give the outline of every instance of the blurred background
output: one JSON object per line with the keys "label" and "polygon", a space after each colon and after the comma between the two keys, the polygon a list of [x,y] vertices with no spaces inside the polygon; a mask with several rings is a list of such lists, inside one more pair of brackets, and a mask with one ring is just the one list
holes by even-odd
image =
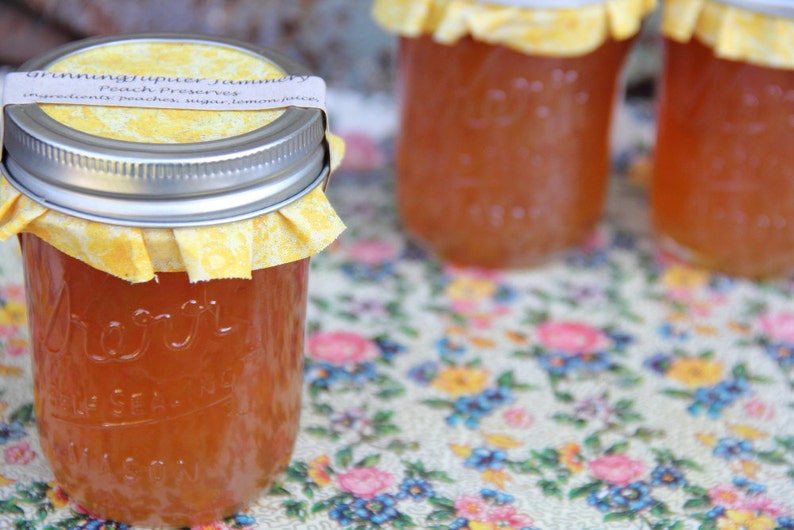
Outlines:
{"label": "blurred background", "polygon": [[[196,32],[237,38],[271,47],[291,56],[325,79],[329,86],[328,104],[334,130],[346,138],[349,148],[344,162],[350,169],[367,168],[386,162],[388,148],[382,147],[395,128],[395,111],[392,91],[394,76],[395,38],[376,25],[370,16],[371,0],[0,0],[0,72],[16,67],[29,58],[63,43],[91,36],[148,31]],[[637,40],[627,63],[623,98],[640,104],[633,106],[633,114],[651,112],[659,64],[658,17],[651,17]],[[651,143],[652,128],[646,128],[648,133],[640,136],[641,143]],[[636,134],[632,128],[625,141],[638,142]],[[636,116],[617,116],[617,122],[627,119],[636,120]]]}

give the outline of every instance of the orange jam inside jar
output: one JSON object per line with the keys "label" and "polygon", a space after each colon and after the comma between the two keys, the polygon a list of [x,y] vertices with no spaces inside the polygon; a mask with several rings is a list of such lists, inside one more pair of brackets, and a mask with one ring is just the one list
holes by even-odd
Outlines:
{"label": "orange jam inside jar", "polygon": [[[266,489],[289,462],[298,431],[301,406],[304,328],[310,256],[328,245],[344,228],[322,192],[338,143],[326,131],[322,110],[315,108],[216,111],[158,108],[17,104],[6,107],[5,153],[0,168],[0,238],[18,234],[22,250],[32,342],[36,413],[42,449],[59,484],[77,504],[100,517],[134,525],[180,527],[210,523],[239,511]],[[308,73],[284,56],[236,41],[211,37],[158,34],[90,39],[65,46],[23,65],[24,70],[111,77],[108,90],[123,91],[126,75],[144,75],[155,80],[136,96],[199,89],[178,84],[167,88],[167,79],[209,79],[231,92],[236,84]]]}
{"label": "orange jam inside jar", "polygon": [[[699,266],[740,276],[760,278],[783,274],[794,268],[794,116],[794,57],[791,50],[776,50],[777,42],[791,42],[775,31],[794,34],[794,11],[790,7],[788,18],[764,10],[765,2],[709,2],[701,15],[702,23],[682,35],[671,8],[685,6],[686,2],[675,1],[664,20],[666,30],[664,69],[660,96],[654,178],[651,191],[652,218],[662,247]],[[715,41],[710,28],[720,28],[723,41]]]}
{"label": "orange jam inside jar", "polygon": [[400,39],[399,57],[400,133],[396,143],[395,188],[400,217],[406,230],[443,259],[462,264],[493,268],[531,266],[582,242],[599,221],[606,192],[610,162],[608,136],[617,75],[631,41],[606,41],[594,51],[583,56],[563,58],[532,56],[502,46],[488,44],[466,37],[451,45],[438,44],[429,36]]}
{"label": "orange jam inside jar", "polygon": [[619,74],[630,46],[653,2],[638,0],[619,1],[610,6],[600,0],[560,3],[542,0],[525,2],[463,0],[458,2],[413,0],[399,5],[383,0],[375,2],[373,14],[382,26],[398,35],[397,86],[399,117],[395,161],[395,194],[399,214],[405,230],[438,257],[462,265],[491,268],[520,267],[538,264],[584,241],[601,218],[610,167],[609,132]]}
{"label": "orange jam inside jar", "polygon": [[302,383],[302,359],[308,259],[253,271],[252,279],[228,279],[191,283],[184,272],[160,273],[157,280],[134,285],[70,257],[31,234],[21,234],[33,348],[36,413],[42,448],[60,485],[85,508],[106,518],[150,525],[182,526],[197,521],[212,522],[242,508],[273,481],[289,462],[299,424]]}

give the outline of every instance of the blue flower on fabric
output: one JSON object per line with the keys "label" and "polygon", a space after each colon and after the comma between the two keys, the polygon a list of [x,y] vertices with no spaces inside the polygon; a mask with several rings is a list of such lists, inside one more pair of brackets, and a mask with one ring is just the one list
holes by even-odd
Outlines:
{"label": "blue flower on fabric", "polygon": [[248,514],[235,514],[232,518],[235,525],[250,526],[256,524],[256,519]]}
{"label": "blue flower on fabric", "polygon": [[751,460],[754,455],[752,449],[752,445],[749,441],[735,438],[726,437],[719,440],[716,446],[713,450],[713,454],[726,460]]}
{"label": "blue flower on fabric", "polygon": [[459,517],[452,521],[449,525],[449,530],[462,530],[468,527],[469,520],[467,518]]}
{"label": "blue flower on fabric", "polygon": [[370,362],[365,362],[361,363],[357,363],[349,366],[342,372],[345,378],[356,384],[363,384],[370,381],[375,380],[378,376],[374,363]]}
{"label": "blue flower on fabric", "polygon": [[503,468],[506,457],[505,453],[500,450],[492,450],[482,447],[480,447],[473,450],[470,456],[465,460],[464,465],[467,467],[472,468],[480,472],[488,470],[499,470]]}
{"label": "blue flower on fabric", "polygon": [[398,517],[398,513],[394,507],[395,503],[395,499],[392,495],[386,494],[378,495],[371,499],[366,499],[360,498],[353,501],[351,507],[358,519],[380,525]]}
{"label": "blue flower on fabric", "polygon": [[10,441],[19,439],[25,436],[25,430],[23,425],[20,421],[16,421],[9,423],[0,423],[0,444],[4,444]]}
{"label": "blue flower on fabric", "polygon": [[669,354],[658,353],[648,358],[643,362],[643,366],[660,375],[667,373],[672,362],[672,358]]}
{"label": "blue flower on fabric", "polygon": [[787,342],[766,343],[765,348],[767,354],[781,366],[786,367],[794,365],[794,344]]}
{"label": "blue flower on fabric", "polygon": [[354,510],[350,504],[346,503],[342,503],[333,506],[329,512],[330,519],[337,521],[342,526],[346,526],[351,524],[354,522],[356,515]]}
{"label": "blue flower on fabric", "polygon": [[458,357],[464,353],[465,353],[465,346],[455,342],[447,337],[443,337],[436,341],[435,345],[441,358]]}
{"label": "blue flower on fabric", "polygon": [[671,489],[674,489],[685,486],[687,482],[680,470],[670,466],[658,466],[652,471],[651,478],[651,484],[654,486],[666,486]]}
{"label": "blue flower on fabric", "polygon": [[611,486],[609,493],[609,499],[617,508],[634,511],[639,511],[657,502],[650,496],[650,488],[646,483],[638,481],[622,486]]}
{"label": "blue flower on fabric", "polygon": [[342,272],[353,280],[370,281],[381,281],[393,277],[395,272],[394,267],[394,263],[390,262],[377,264],[359,263],[346,263],[341,268]]}
{"label": "blue flower on fabric", "polygon": [[435,493],[430,483],[423,479],[405,478],[399,486],[399,492],[396,496],[397,498],[402,499],[410,498],[415,501],[420,501],[435,495]]}
{"label": "blue flower on fabric", "polygon": [[794,518],[787,516],[782,516],[777,519],[776,524],[776,530],[794,530]]}
{"label": "blue flower on fabric", "polygon": [[312,386],[327,389],[344,374],[340,368],[327,363],[322,362],[314,363],[307,363],[305,374],[305,378],[307,383]]}
{"label": "blue flower on fabric", "polygon": [[511,495],[500,491],[488,488],[484,488],[480,490],[480,494],[486,501],[490,501],[497,505],[503,505],[508,504],[514,502],[515,498]]}
{"label": "blue flower on fabric", "polygon": [[384,337],[379,337],[374,340],[381,352],[381,356],[384,360],[389,361],[393,360],[396,355],[406,350],[405,346],[391,339]]}
{"label": "blue flower on fabric", "polygon": [[558,352],[552,352],[547,354],[542,355],[539,360],[542,368],[552,375],[564,376],[578,367],[578,361],[577,357],[569,354]]}
{"label": "blue flower on fabric", "polygon": [[736,399],[749,392],[749,387],[746,380],[742,378],[737,378],[724,381],[712,387],[702,387],[695,390],[694,401],[687,409],[691,414],[698,414],[704,410],[708,417],[719,418],[725,408],[733,403]]}
{"label": "blue flower on fabric", "polygon": [[437,375],[439,368],[438,363],[431,361],[427,361],[414,367],[409,370],[408,375],[410,379],[423,386],[429,385]]}
{"label": "blue flower on fabric", "polygon": [[587,497],[587,503],[603,513],[607,512],[611,509],[611,505],[608,498],[607,493],[609,492],[591,492]]}
{"label": "blue flower on fabric", "polygon": [[506,404],[512,401],[513,398],[511,388],[501,386],[494,389],[486,389],[476,396],[482,409],[490,411],[492,408]]}
{"label": "blue flower on fabric", "polygon": [[446,422],[451,426],[458,426],[461,422],[468,428],[477,428],[481,419],[492,412],[495,408],[513,401],[513,396],[512,391],[509,387],[503,386],[493,388],[489,388],[475,395],[463,396],[456,399],[452,405],[453,413],[446,417]]}
{"label": "blue flower on fabric", "polygon": [[606,352],[601,351],[599,352],[585,353],[578,355],[578,362],[580,367],[590,372],[598,372],[606,370],[613,366],[610,355]]}
{"label": "blue flower on fabric", "polygon": [[738,488],[746,490],[748,493],[755,494],[765,493],[767,491],[767,487],[765,485],[755,482],[751,481],[744,477],[738,476],[733,478],[732,482]]}
{"label": "blue flower on fabric", "polygon": [[751,390],[746,379],[742,378],[737,378],[735,379],[728,379],[717,384],[714,389],[720,397],[720,399],[728,403],[732,402],[736,399],[746,394]]}
{"label": "blue flower on fabric", "polygon": [[496,290],[493,295],[494,300],[498,302],[503,303],[509,302],[515,300],[518,296],[517,291],[509,286],[501,285]]}

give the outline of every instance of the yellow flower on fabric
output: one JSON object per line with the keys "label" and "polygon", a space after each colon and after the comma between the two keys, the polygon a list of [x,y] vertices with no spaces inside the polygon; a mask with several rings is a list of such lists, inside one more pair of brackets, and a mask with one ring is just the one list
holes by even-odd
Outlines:
{"label": "yellow flower on fabric", "polygon": [[717,438],[715,435],[706,433],[697,433],[696,438],[701,444],[707,447],[712,447],[716,446],[717,442]]}
{"label": "yellow flower on fabric", "polygon": [[478,393],[485,388],[488,376],[488,371],[484,369],[462,366],[446,367],[441,370],[431,384],[434,387],[445,392],[454,398],[462,395]]}
{"label": "yellow flower on fabric", "polygon": [[502,470],[488,469],[482,472],[481,477],[484,482],[490,483],[502,489],[506,488],[506,483],[510,480],[508,475]]}
{"label": "yellow flower on fabric", "polygon": [[22,326],[26,323],[27,313],[25,304],[19,301],[9,300],[0,309],[0,325]]}
{"label": "yellow flower on fabric", "polygon": [[581,472],[584,468],[584,461],[581,452],[580,446],[574,442],[568,442],[563,447],[558,450],[558,457],[560,461],[570,472],[575,473]]}
{"label": "yellow flower on fabric", "polygon": [[47,498],[49,499],[53,506],[57,509],[63,508],[69,504],[69,500],[68,496],[64,490],[59,486],[53,483],[48,483],[50,489],[46,493]]}
{"label": "yellow flower on fabric", "polygon": [[486,435],[485,439],[489,444],[494,446],[500,449],[506,449],[522,447],[524,443],[508,435],[494,434],[496,435]]}
{"label": "yellow flower on fabric", "polygon": [[757,429],[751,426],[745,425],[730,425],[729,427],[731,431],[737,435],[737,436],[746,440],[757,440],[766,438],[770,435],[763,431]]}
{"label": "yellow flower on fabric", "polygon": [[735,472],[750,479],[755,479],[760,471],[761,467],[759,463],[751,460],[739,460],[741,461],[731,463],[737,468]]}
{"label": "yellow flower on fabric", "polygon": [[709,274],[707,271],[689,266],[676,264],[668,268],[664,273],[660,281],[665,287],[673,289],[695,289],[707,285],[709,278]]}
{"label": "yellow flower on fabric", "polygon": [[313,482],[319,486],[324,487],[331,483],[331,478],[327,470],[327,469],[330,464],[330,460],[328,456],[322,455],[312,460],[309,464],[309,469],[307,474],[313,481]]}
{"label": "yellow flower on fabric", "polygon": [[485,279],[462,276],[455,279],[446,287],[446,295],[453,300],[478,301],[488,298],[494,293],[496,288],[493,282]]}
{"label": "yellow flower on fabric", "polygon": [[496,524],[491,522],[469,521],[467,524],[467,528],[470,530],[496,530],[497,528]]}
{"label": "yellow flower on fabric", "polygon": [[714,385],[720,381],[722,377],[723,368],[721,363],[704,359],[683,357],[675,359],[672,363],[667,373],[669,377],[683,383],[692,388]]}
{"label": "yellow flower on fabric", "polygon": [[721,530],[772,530],[777,526],[773,518],[763,514],[757,514],[748,510],[729,510],[725,511],[725,517],[720,517],[717,521],[717,528]]}
{"label": "yellow flower on fabric", "polygon": [[24,374],[21,368],[15,366],[7,365],[0,364],[0,376],[20,376]]}
{"label": "yellow flower on fabric", "polygon": [[458,444],[450,444],[450,448],[454,454],[462,458],[467,458],[472,455],[472,450],[470,446]]}
{"label": "yellow flower on fabric", "polygon": [[15,483],[14,479],[12,479],[1,474],[0,475],[0,487],[8,486],[9,485]]}

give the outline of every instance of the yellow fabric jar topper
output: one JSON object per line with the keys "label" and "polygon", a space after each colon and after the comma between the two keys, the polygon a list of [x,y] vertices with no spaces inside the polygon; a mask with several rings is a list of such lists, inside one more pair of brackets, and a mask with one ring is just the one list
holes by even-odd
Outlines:
{"label": "yellow fabric jar topper", "polygon": [[509,5],[510,1],[490,2],[471,0],[375,0],[373,7],[373,18],[384,28],[398,35],[409,37],[430,34],[439,43],[450,45],[466,35],[486,43],[502,45],[527,54],[558,56],[572,56],[583,55],[596,49],[608,38],[623,40],[631,37],[639,31],[643,20],[656,6],[656,0],[606,0],[602,2],[584,2],[579,7],[545,7],[552,3],[546,2],[543,7],[527,7],[523,5]]}
{"label": "yellow fabric jar topper", "polygon": [[[0,181],[0,238],[5,239],[21,232],[32,233],[69,255],[105,272],[132,282],[144,282],[154,279],[158,272],[186,271],[192,281],[228,278],[250,278],[252,271],[308,257],[320,251],[333,241],[344,227],[319,185],[304,192],[300,197],[272,212],[250,218],[197,226],[154,227],[101,222],[57,211],[27,196],[2,177]],[[67,127],[102,138],[148,144],[200,144],[244,135],[274,122],[286,109],[251,111],[209,111],[46,104],[39,106],[46,114]],[[229,47],[193,42],[169,42],[154,40],[89,48],[46,66],[48,71],[78,73],[113,73],[133,75],[159,75],[236,80],[281,78],[285,75],[278,67],[256,54]],[[331,171],[339,164],[345,144],[328,133],[325,138],[330,145]]]}
{"label": "yellow fabric jar topper", "polygon": [[662,22],[662,31],[665,36],[679,42],[686,42],[695,37],[713,49],[717,56],[724,59],[745,61],[749,63],[767,67],[790,69],[794,68],[794,17],[778,16],[772,12],[751,9],[713,0],[665,0]]}

